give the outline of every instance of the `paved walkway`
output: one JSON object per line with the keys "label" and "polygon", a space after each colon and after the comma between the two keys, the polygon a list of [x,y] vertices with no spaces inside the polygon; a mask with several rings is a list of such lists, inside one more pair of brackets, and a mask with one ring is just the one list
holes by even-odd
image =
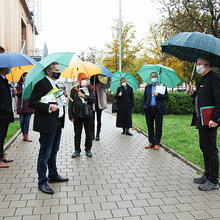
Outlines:
{"label": "paved walkway", "polygon": [[63,132],[60,152],[59,150],[57,164],[61,175],[70,177],[70,182],[50,184],[55,191],[55,195],[47,195],[38,191],[37,186],[37,181],[36,164],[39,147],[38,139],[39,134],[33,131],[29,134],[34,143],[24,143],[20,135],[7,151],[8,156],[15,159],[10,165],[10,169],[0,170],[0,220],[41,220],[72,220],[101,219],[148,220],[165,219],[169,220],[176,219],[220,219],[220,191],[202,192],[197,189],[197,185],[192,182],[192,178],[196,175],[196,171],[178,159],[172,156],[162,149],[156,151],[152,149],[146,151],[144,147],[147,143],[147,138],[133,129],[134,137],[121,135],[121,129],[115,128],[115,116],[108,113],[104,112],[103,117],[103,126],[100,142],[94,142],[92,150],[93,154],[93,158],[87,158],[83,151],[81,157],[74,159],[70,158],[73,151],[73,127],[69,120],[66,121],[66,126]]}

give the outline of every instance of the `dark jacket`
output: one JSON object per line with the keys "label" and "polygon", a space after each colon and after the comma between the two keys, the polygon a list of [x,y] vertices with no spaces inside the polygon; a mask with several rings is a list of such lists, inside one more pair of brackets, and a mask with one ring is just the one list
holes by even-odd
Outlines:
{"label": "dark jacket", "polygon": [[49,113],[49,104],[43,103],[40,102],[41,97],[45,95],[53,88],[51,84],[48,79],[45,77],[37,83],[34,87],[34,89],[28,102],[28,106],[34,109],[35,109],[35,113],[33,130],[36,131],[44,133],[50,133],[48,134],[55,132],[57,125],[60,119],[62,128],[64,127],[64,121],[65,111],[64,114],[61,118],[58,118],[59,114],[59,111],[57,111]]}
{"label": "dark jacket", "polygon": [[[214,114],[211,120],[217,123],[220,123],[220,74],[214,73],[212,70],[202,77],[202,78],[196,90],[191,97],[193,98],[193,102],[195,105],[195,100],[197,96],[198,103],[198,107],[197,112],[201,113],[200,112],[200,108],[202,107],[211,106],[215,106]],[[192,126],[196,125],[198,129],[202,128],[201,119],[200,115],[197,115],[200,117],[197,117],[196,111],[194,111],[192,122]]]}
{"label": "dark jacket", "polygon": [[[158,96],[156,98],[156,105],[159,113],[161,114],[165,114],[166,112],[166,106],[164,101],[167,100],[168,100],[169,96],[168,97],[167,87],[165,93],[166,94],[162,94],[158,93]],[[144,110],[147,111],[151,110],[150,109],[152,96],[152,84],[148,85],[145,88],[144,96],[143,101]]]}
{"label": "dark jacket", "polygon": [[[92,118],[93,116],[93,104],[96,98],[95,95],[94,91],[92,86],[88,86],[89,93],[90,94],[85,96],[85,101],[87,101],[87,104],[83,103],[81,99],[78,96],[78,90],[77,90],[73,88],[71,89],[70,96],[73,100],[73,102],[69,101],[69,105],[68,109],[69,117],[70,120],[74,119],[83,118]],[[87,111],[88,109],[88,113]]]}
{"label": "dark jacket", "polygon": [[[23,104],[22,101],[22,95],[23,87],[24,83],[22,82],[18,82],[16,89],[17,90],[17,94],[16,94],[18,98],[17,107],[17,113],[20,114],[28,113],[33,114],[35,112],[34,109],[28,107],[28,99],[24,100],[23,99]],[[22,108],[21,106],[21,102],[22,104]]]}
{"label": "dark jacket", "polygon": [[10,87],[12,87],[8,84],[8,80],[7,79],[3,79],[3,78],[0,74],[0,123],[3,124],[7,124],[14,121],[14,117],[12,107],[12,100]]}
{"label": "dark jacket", "polygon": [[[126,128],[131,128],[132,126],[132,110],[134,107],[134,96],[132,86],[131,88],[128,84],[127,87],[128,88],[120,87],[118,88],[116,93],[115,98],[117,100],[118,104],[118,110],[116,124],[117,127]],[[122,92],[122,96],[119,96],[119,93]]]}

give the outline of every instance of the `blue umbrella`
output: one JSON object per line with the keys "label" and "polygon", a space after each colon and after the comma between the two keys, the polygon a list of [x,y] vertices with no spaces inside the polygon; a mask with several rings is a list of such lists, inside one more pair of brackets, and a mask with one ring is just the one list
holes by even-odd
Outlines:
{"label": "blue umbrella", "polygon": [[27,65],[32,65],[36,63],[37,63],[33,58],[27,55],[20,53],[10,52],[0,53],[0,68],[8,68]]}
{"label": "blue umbrella", "polygon": [[100,65],[96,65],[100,68],[101,68],[102,72],[102,74],[109,77],[113,77],[112,73],[105,67]]}

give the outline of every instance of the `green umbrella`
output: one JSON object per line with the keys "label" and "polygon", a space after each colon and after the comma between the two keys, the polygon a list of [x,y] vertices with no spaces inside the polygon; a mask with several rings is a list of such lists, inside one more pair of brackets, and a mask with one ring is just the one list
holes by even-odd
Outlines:
{"label": "green umbrella", "polygon": [[115,95],[119,86],[120,88],[120,79],[122,78],[126,78],[126,79],[128,83],[128,85],[132,87],[134,92],[137,90],[138,86],[138,82],[130,73],[116,72],[114,73],[113,74],[112,81],[110,89]]}
{"label": "green umbrella", "polygon": [[34,66],[34,68],[28,73],[23,90],[22,95],[22,100],[29,98],[33,90],[36,83],[45,77],[44,69],[53,62],[57,62],[59,66],[61,73],[67,66],[68,68],[69,63],[72,58],[74,54],[75,53],[61,52],[57,53],[54,53],[50,54],[44,58]]}
{"label": "green umbrella", "polygon": [[174,70],[168,67],[164,66],[160,64],[154,65],[148,64],[150,65],[145,65],[141,67],[140,71],[138,73],[143,80],[147,83],[151,83],[150,76],[150,75],[152,72],[156,72],[158,76],[158,82],[164,84],[168,87],[174,87],[178,85],[181,81],[180,79]]}

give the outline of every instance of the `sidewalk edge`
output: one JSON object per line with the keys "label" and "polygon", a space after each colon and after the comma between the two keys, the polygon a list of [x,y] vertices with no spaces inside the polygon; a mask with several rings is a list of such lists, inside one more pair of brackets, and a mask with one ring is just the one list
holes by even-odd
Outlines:
{"label": "sidewalk edge", "polygon": [[19,129],[9,140],[5,145],[4,143],[4,150],[5,150],[11,145],[21,132],[21,129]]}

